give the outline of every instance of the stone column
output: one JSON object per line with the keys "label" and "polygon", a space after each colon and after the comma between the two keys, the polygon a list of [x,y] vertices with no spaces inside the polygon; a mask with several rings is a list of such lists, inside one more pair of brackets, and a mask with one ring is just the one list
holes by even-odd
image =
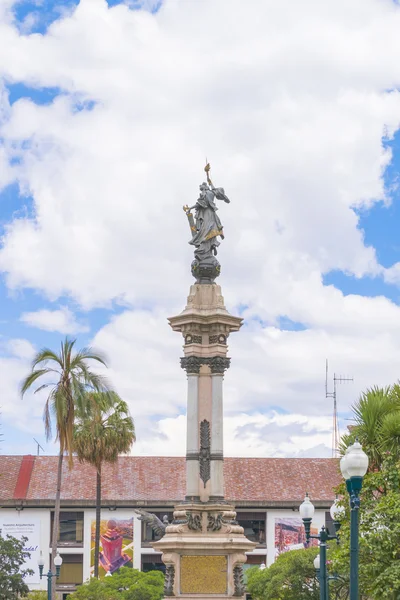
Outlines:
{"label": "stone column", "polygon": [[199,501],[199,491],[198,487],[199,473],[199,452],[198,399],[198,391],[199,377],[198,373],[188,373],[187,416],[187,431],[186,474],[186,499],[190,500]]}
{"label": "stone column", "polygon": [[224,371],[229,365],[229,359],[221,357],[210,359],[210,366],[212,375],[212,415],[211,438],[211,491],[210,500],[222,500],[224,496],[223,461],[223,375]]}

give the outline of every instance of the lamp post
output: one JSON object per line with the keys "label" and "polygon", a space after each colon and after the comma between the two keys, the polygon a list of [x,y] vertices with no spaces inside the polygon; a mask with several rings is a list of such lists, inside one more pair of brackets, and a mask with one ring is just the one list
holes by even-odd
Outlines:
{"label": "lamp post", "polygon": [[334,523],[336,535],[330,535],[328,530],[323,525],[318,535],[311,535],[310,532],[312,519],[315,512],[315,507],[311,502],[307,493],[305,498],[299,509],[300,515],[303,521],[305,529],[307,544],[312,539],[317,539],[319,542],[319,554],[313,563],[317,571],[317,575],[320,586],[320,600],[328,600],[328,580],[326,564],[327,558],[327,543],[329,540],[338,539],[337,532],[340,527],[340,522],[337,520],[339,516],[337,509],[337,500],[331,508],[331,515],[335,513]]}
{"label": "lamp post", "polygon": [[[52,578],[54,577],[58,578],[60,574],[60,571],[62,563],[62,559],[58,552],[54,560],[54,564],[57,572],[53,573],[50,568],[47,574],[44,575],[47,577],[47,596],[48,600],[52,600],[52,596],[51,587]],[[38,564],[40,576],[41,580],[43,576],[43,570],[45,561],[40,551],[40,556],[38,560]]]}
{"label": "lamp post", "polygon": [[316,570],[316,574],[320,587],[320,591],[321,589],[320,570],[320,554],[317,554],[313,562],[315,570]]}
{"label": "lamp post", "polygon": [[368,469],[368,459],[357,439],[355,443],[349,447],[340,462],[340,468],[345,481],[350,500],[350,600],[359,600],[359,579],[358,575],[359,563],[359,517],[360,499],[359,495],[362,488],[362,481]]}

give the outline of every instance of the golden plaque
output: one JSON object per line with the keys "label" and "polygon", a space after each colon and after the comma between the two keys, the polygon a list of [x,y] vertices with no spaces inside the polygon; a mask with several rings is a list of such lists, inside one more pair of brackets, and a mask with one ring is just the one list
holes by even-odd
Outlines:
{"label": "golden plaque", "polygon": [[180,582],[181,594],[227,594],[227,555],[215,555],[203,556],[199,555],[193,556],[185,555],[181,556],[180,567]]}

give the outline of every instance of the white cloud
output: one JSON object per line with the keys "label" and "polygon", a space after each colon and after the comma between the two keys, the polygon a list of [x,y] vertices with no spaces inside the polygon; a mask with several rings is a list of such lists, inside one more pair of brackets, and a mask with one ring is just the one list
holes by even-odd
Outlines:
{"label": "white cloud", "polygon": [[33,312],[26,312],[21,315],[20,320],[30,326],[38,328],[46,331],[59,332],[65,334],[73,334],[81,332],[87,332],[89,327],[78,322],[72,312],[68,307],[64,306],[57,310],[52,310],[44,309]]}
{"label": "white cloud", "polygon": [[5,452],[6,443],[14,441],[8,438],[8,426],[10,425],[22,431],[35,434],[42,431],[43,427],[41,419],[44,405],[43,394],[36,395],[28,392],[22,400],[19,391],[21,382],[30,370],[30,362],[36,350],[29,341],[24,339],[12,339],[2,345],[0,360],[1,398],[0,402],[2,431],[4,435],[4,441],[1,451]]}
{"label": "white cloud", "polygon": [[[119,303],[130,309],[99,330],[93,343],[107,351],[112,363],[110,375],[120,393],[129,401],[138,426],[139,444],[155,454],[178,439],[167,432],[181,429],[185,400],[185,378],[178,365],[180,339],[167,329],[166,316],[182,310],[190,281],[191,249],[182,204],[194,204],[206,154],[211,161],[214,183],[224,186],[232,204],[221,206],[220,215],[227,234],[220,251],[223,292],[232,313],[243,305],[246,327],[230,339],[232,368],[225,378],[227,429],[233,435],[240,419],[247,425],[245,441],[237,442],[242,453],[278,451],[259,437],[272,406],[279,406],[298,418],[330,419],[331,406],[324,398],[324,359],[329,356],[334,371],[346,370],[356,382],[340,389],[339,408],[346,409],[364,386],[396,380],[400,358],[399,307],[387,299],[347,296],[322,282],[323,274],[335,268],[360,277],[366,274],[399,282],[399,265],[387,270],[378,263],[374,247],[366,247],[353,206],[368,208],[380,199],[387,203],[382,175],[392,156],[382,145],[382,136],[392,137],[400,123],[400,95],[392,89],[400,84],[400,8],[388,0],[307,0],[303,3],[230,0],[228,12],[225,0],[166,0],[156,15],[119,5],[109,10],[104,0],[81,0],[77,10],[52,24],[47,35],[22,36],[5,16],[0,22],[0,74],[8,81],[62,88],[65,93],[48,106],[37,106],[25,99],[4,107],[1,128],[0,167],[12,158],[21,159],[5,169],[1,186],[15,179],[34,199],[34,217],[15,217],[6,228],[0,253],[0,265],[10,289],[33,288],[55,301],[64,293],[87,309]],[[319,425],[309,444],[275,421],[283,453],[310,452],[330,444],[329,435]],[[63,309],[24,315],[29,321],[64,332],[81,326]],[[282,315],[308,326],[306,331],[280,331],[278,317]],[[89,98],[98,102],[92,111],[76,111],[76,103]],[[159,437],[153,440],[154,416]],[[265,412],[260,422],[250,419]]]}

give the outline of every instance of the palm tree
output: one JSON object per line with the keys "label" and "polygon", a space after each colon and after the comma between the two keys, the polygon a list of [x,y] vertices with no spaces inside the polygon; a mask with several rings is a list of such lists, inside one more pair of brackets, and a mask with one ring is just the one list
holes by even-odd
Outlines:
{"label": "palm tree", "polygon": [[362,393],[359,399],[352,409],[355,423],[350,429],[349,433],[342,436],[340,449],[342,453],[357,438],[362,445],[370,460],[369,470],[379,469],[383,461],[386,451],[399,454],[400,444],[400,386],[396,384],[385,388],[373,387]]}
{"label": "palm tree", "polygon": [[[59,530],[60,500],[62,477],[62,467],[64,454],[68,455],[70,469],[73,463],[73,433],[76,410],[83,411],[88,398],[87,391],[103,392],[106,396],[110,393],[110,389],[105,379],[101,376],[92,372],[86,362],[92,360],[107,366],[104,357],[90,348],[85,348],[75,351],[74,346],[77,341],[66,338],[61,344],[61,349],[59,354],[47,348],[40,350],[33,359],[30,372],[21,384],[20,392],[22,396],[36,384],[39,380],[44,382],[36,388],[34,394],[44,389],[50,389],[44,408],[44,421],[47,440],[51,439],[52,433],[52,422],[54,418],[56,429],[56,439],[59,443],[59,453],[57,477],[57,484],[52,539],[52,565],[56,554]],[[55,578],[52,578],[52,597],[55,597]]]}
{"label": "palm tree", "polygon": [[113,463],[117,461],[118,455],[129,451],[135,439],[135,432],[134,423],[126,403],[115,392],[110,394],[94,393],[87,394],[89,400],[84,406],[84,410],[77,413],[74,435],[74,448],[79,460],[88,462],[96,468],[96,516],[94,562],[94,576],[98,579],[99,562],[100,525],[101,511],[101,479],[103,462]]}

